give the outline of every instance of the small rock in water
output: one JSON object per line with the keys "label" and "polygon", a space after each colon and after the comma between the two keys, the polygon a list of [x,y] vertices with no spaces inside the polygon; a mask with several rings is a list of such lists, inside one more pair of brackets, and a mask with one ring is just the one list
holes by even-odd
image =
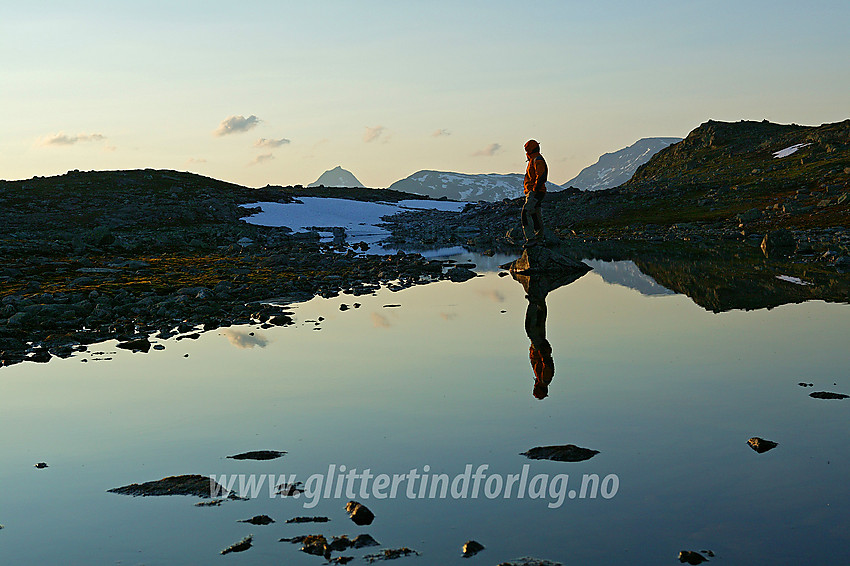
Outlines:
{"label": "small rock in water", "polygon": [[351,561],[354,560],[354,557],[348,556],[340,556],[334,558],[330,560],[330,563],[341,564],[346,564]]}
{"label": "small rock in water", "polygon": [[302,482],[297,482],[293,484],[283,483],[276,486],[277,494],[286,497],[290,496],[294,496],[301,493],[304,493],[303,484]]}
{"label": "small rock in water", "polygon": [[251,451],[226,457],[230,459],[243,460],[270,460],[278,458],[287,453],[284,451],[261,450],[259,451]]}
{"label": "small rock in water", "polygon": [[302,542],[303,544],[300,550],[308,554],[319,556],[329,557],[330,551],[328,548],[326,538],[322,535],[311,535],[304,538]]}
{"label": "small rock in water", "polygon": [[145,338],[141,338],[117,344],[118,348],[129,350],[135,353],[139,352],[143,353],[147,353],[151,348],[151,344],[147,337],[143,337]]}
{"label": "small rock in water", "polygon": [[372,523],[375,517],[373,513],[365,506],[358,502],[354,501],[349,501],[345,508],[353,522],[359,526],[368,525]]}
{"label": "small rock in water", "polygon": [[686,563],[690,565],[697,565],[709,560],[697,552],[684,550],[680,552],[678,558],[681,563]]}
{"label": "small rock in water", "polygon": [[814,392],[809,394],[810,397],[820,399],[845,399],[849,396],[845,394],[836,393],[832,392]]}
{"label": "small rock in water", "polygon": [[347,304],[343,303],[344,304],[340,304],[339,309],[341,311],[345,311],[349,309],[349,307]]}
{"label": "small rock in water", "polygon": [[322,522],[322,523],[330,521],[329,517],[316,516],[314,517],[295,517],[291,519],[286,520],[285,523],[289,524],[290,523],[297,523],[318,522]]}
{"label": "small rock in water", "polygon": [[133,484],[108,490],[107,492],[135,496],[190,495],[210,499],[213,493],[225,493],[224,487],[208,476],[198,475],[181,475],[167,477],[162,479],[141,484]]}
{"label": "small rock in water", "polygon": [[352,546],[352,542],[347,535],[342,535],[338,537],[334,536],[332,541],[327,545],[328,550],[334,552],[340,552],[347,549]]}
{"label": "small rock in water", "polygon": [[283,538],[279,539],[279,542],[300,543],[301,543],[306,539],[308,535],[299,535],[301,536],[297,536],[288,538]]}
{"label": "small rock in water", "polygon": [[365,533],[359,535],[352,540],[351,546],[356,549],[373,546],[378,546],[381,544],[370,535]]}
{"label": "small rock in water", "polygon": [[221,555],[225,555],[234,552],[242,552],[248,550],[252,545],[253,535],[249,535],[240,541],[226,548],[220,552]]}
{"label": "small rock in water", "polygon": [[204,501],[196,503],[195,504],[196,507],[207,507],[220,506],[224,500],[222,499],[215,499],[208,501]]}
{"label": "small rock in water", "polygon": [[39,469],[43,469],[48,467],[48,464],[44,462],[39,462],[34,465],[35,468]]}
{"label": "small rock in water", "polygon": [[266,515],[258,515],[249,519],[243,520],[238,521],[244,523],[249,523],[255,525],[266,525],[271,524],[276,522],[272,518]]}
{"label": "small rock in water", "polygon": [[522,557],[512,561],[500,563],[498,566],[563,566],[561,563],[553,562],[552,561],[526,557]]}
{"label": "small rock in water", "polygon": [[536,447],[519,454],[525,456],[530,459],[538,460],[542,459],[555,461],[574,462],[578,462],[587,460],[599,453],[599,451],[580,447],[571,444],[569,445]]}
{"label": "small rock in water", "polygon": [[469,540],[463,545],[462,552],[463,557],[467,558],[475,555],[486,548],[475,540]]}
{"label": "small rock in water", "polygon": [[758,437],[753,437],[748,440],[749,446],[758,453],[764,453],[774,448],[779,445],[775,442]]}
{"label": "small rock in water", "polygon": [[391,560],[396,559],[402,556],[407,556],[411,554],[416,555],[420,554],[416,551],[406,547],[402,547],[397,549],[385,549],[380,553],[365,555],[363,558],[369,563],[381,560]]}
{"label": "small rock in water", "polygon": [[813,387],[813,385],[812,383],[800,382],[797,384],[802,387]]}

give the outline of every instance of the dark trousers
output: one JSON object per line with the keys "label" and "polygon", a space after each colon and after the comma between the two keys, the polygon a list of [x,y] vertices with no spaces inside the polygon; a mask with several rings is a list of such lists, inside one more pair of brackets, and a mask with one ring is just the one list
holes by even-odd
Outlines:
{"label": "dark trousers", "polygon": [[[541,203],[546,193],[531,191],[526,196],[521,215],[521,223],[526,240],[543,237],[543,225],[541,211]],[[533,227],[533,235],[529,236],[529,219]]]}

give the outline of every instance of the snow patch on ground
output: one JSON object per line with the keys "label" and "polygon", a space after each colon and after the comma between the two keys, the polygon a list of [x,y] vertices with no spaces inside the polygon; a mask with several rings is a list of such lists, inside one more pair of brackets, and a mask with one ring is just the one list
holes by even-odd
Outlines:
{"label": "snow patch on ground", "polygon": [[249,224],[273,227],[287,227],[296,232],[310,231],[315,227],[328,228],[324,230],[316,230],[329,239],[331,235],[330,227],[341,227],[345,229],[347,239],[351,242],[364,242],[373,245],[388,237],[391,233],[376,225],[383,222],[382,218],[400,213],[407,210],[438,210],[454,212],[460,212],[467,203],[426,200],[407,200],[396,203],[368,202],[337,198],[301,197],[294,203],[263,202],[241,205],[246,208],[260,207],[263,211],[243,218]]}
{"label": "snow patch on ground", "polygon": [[784,149],[773,153],[773,158],[781,158],[786,157],[794,153],[800,149],[812,144],[810,143],[803,143],[801,144],[797,144]]}
{"label": "snow patch on ground", "polygon": [[804,281],[801,279],[796,277],[784,275],[779,275],[775,278],[795,284],[800,285],[806,286],[808,285],[812,285],[812,283]]}

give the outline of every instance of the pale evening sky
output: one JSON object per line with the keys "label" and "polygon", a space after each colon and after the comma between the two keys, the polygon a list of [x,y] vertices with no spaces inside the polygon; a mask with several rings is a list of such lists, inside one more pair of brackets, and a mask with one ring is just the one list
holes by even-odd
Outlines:
{"label": "pale evening sky", "polygon": [[422,168],[474,173],[524,171],[523,142],[537,138],[549,163],[551,181],[563,183],[606,152],[618,150],[643,137],[683,136],[704,121],[749,119],[814,125],[850,119],[850,33],[850,1],[545,1],[260,1],[0,1],[0,179],[20,179],[79,170],[151,168],[185,170],[250,186],[306,184],[337,164],[351,171],[367,186],[384,187]]}

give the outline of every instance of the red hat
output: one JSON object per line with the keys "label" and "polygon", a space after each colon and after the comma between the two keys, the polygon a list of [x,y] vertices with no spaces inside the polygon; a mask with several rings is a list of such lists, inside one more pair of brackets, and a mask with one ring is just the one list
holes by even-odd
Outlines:
{"label": "red hat", "polygon": [[526,142],[524,146],[526,153],[534,153],[539,150],[539,144],[536,140],[532,139]]}

